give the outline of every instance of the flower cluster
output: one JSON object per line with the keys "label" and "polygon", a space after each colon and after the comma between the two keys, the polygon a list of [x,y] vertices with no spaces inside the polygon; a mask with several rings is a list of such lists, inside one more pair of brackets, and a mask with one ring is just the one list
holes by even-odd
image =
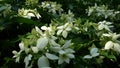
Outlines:
{"label": "flower cluster", "polygon": [[41,17],[39,13],[38,14],[37,9],[31,10],[33,9],[27,9],[21,8],[23,9],[19,9],[18,12],[18,16],[20,16],[26,18],[31,19],[31,17],[37,17],[38,20],[40,17]]}
{"label": "flower cluster", "polygon": [[[65,43],[60,45],[60,44],[56,42],[57,38],[57,37],[54,36],[55,34],[53,29],[51,25],[51,27],[42,26],[40,30],[38,27],[35,27],[35,29],[37,33],[37,34],[39,37],[36,42],[36,45],[33,46],[33,45],[26,46],[24,43],[25,42],[22,42],[19,44],[20,50],[19,52],[15,51],[13,51],[14,56],[12,57],[15,58],[16,58],[16,62],[19,62],[21,53],[24,52],[26,52],[24,53],[28,55],[24,58],[25,66],[25,68],[30,67],[32,67],[31,64],[32,66],[32,62],[30,65],[30,61],[36,57],[34,54],[38,54],[41,53],[40,55],[38,58],[38,66],[39,68],[44,67],[49,67],[49,60],[58,60],[58,64],[62,64],[64,62],[68,63],[71,61],[69,60],[76,57],[72,54],[76,52],[75,51],[69,47],[71,47],[71,40],[66,40]],[[42,53],[40,52],[44,52]]]}
{"label": "flower cluster", "polygon": [[57,2],[51,2],[47,1],[49,2],[45,1],[44,2],[43,1],[41,6],[44,10],[45,9],[49,10],[47,11],[54,14],[58,13],[62,14],[60,13],[64,10],[61,8],[61,5],[56,3]]}
{"label": "flower cluster", "polygon": [[90,7],[87,9],[88,16],[92,16],[92,15],[96,17],[102,17],[106,19],[110,17],[113,18],[118,14],[120,14],[120,12],[119,11],[109,10],[107,9],[109,8],[104,5],[100,6],[97,6],[97,4],[94,5],[96,6]]}

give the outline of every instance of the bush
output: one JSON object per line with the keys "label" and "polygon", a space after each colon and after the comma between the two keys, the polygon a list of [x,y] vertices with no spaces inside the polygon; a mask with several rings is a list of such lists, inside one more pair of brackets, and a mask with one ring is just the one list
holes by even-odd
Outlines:
{"label": "bush", "polygon": [[120,35],[119,31],[120,25],[118,24],[120,20],[120,4],[119,6],[120,1],[116,0],[110,0],[112,1],[104,0],[105,1],[99,0],[85,0],[87,1],[81,0],[67,0],[63,1],[57,0],[49,0],[44,1],[36,0],[21,0],[23,1],[17,0],[1,0],[0,3],[0,13],[1,11],[0,18],[0,45],[1,43],[0,50],[0,61],[1,68],[68,68],[66,67],[75,68],[103,68],[101,67],[107,68],[111,67],[115,68],[120,66],[119,63],[120,57],[119,59],[120,51]]}

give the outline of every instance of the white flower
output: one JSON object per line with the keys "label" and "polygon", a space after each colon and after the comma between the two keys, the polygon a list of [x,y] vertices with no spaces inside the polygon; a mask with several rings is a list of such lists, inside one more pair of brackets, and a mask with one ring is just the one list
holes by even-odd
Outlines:
{"label": "white flower", "polygon": [[101,30],[105,29],[106,30],[111,31],[110,28],[114,26],[110,25],[113,24],[111,22],[103,21],[101,22],[99,22],[98,25],[98,29]]}
{"label": "white flower", "polygon": [[85,57],[83,58],[90,59],[99,55],[98,50],[97,48],[92,48],[90,51],[90,55],[83,56]]}
{"label": "white flower", "polygon": [[62,64],[64,62],[69,63],[70,61],[70,59],[75,58],[74,54],[71,53],[75,53],[73,52],[75,51],[69,48],[67,49],[61,50],[59,51],[59,55],[58,64]]}
{"label": "white flower", "polygon": [[65,25],[57,27],[58,31],[57,30],[57,35],[60,35],[62,32],[62,36],[65,38],[66,38],[68,34],[68,30],[69,32],[71,30],[71,26],[70,23],[66,23]]}
{"label": "white flower", "polygon": [[107,50],[111,49],[115,51],[120,53],[120,44],[119,43],[111,42],[113,41],[108,41],[105,45],[104,49],[108,49]]}
{"label": "white flower", "polygon": [[120,38],[120,34],[112,33],[108,33],[110,34],[103,34],[103,36],[110,37],[111,37],[111,40],[116,42],[119,43],[120,43],[120,41],[117,39]]}
{"label": "white flower", "polygon": [[27,56],[26,56],[24,60],[25,64],[25,68],[28,68],[28,65],[32,57],[32,55],[30,54]]}
{"label": "white flower", "polygon": [[20,55],[22,51],[18,52],[16,51],[12,51],[13,55],[14,54],[13,58],[16,58],[16,62],[19,62],[20,58]]}
{"label": "white flower", "polygon": [[33,9],[25,9],[23,8],[18,10],[18,15],[23,17],[26,18],[31,19],[31,17],[37,17],[39,19],[41,17],[39,13],[38,13],[36,9],[32,10]]}

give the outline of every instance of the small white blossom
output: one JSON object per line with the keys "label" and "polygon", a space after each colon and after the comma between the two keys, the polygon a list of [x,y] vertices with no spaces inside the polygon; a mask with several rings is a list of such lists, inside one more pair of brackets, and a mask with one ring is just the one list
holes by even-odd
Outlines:
{"label": "small white blossom", "polygon": [[106,30],[111,31],[110,28],[114,26],[110,25],[113,24],[111,22],[103,21],[101,22],[99,22],[98,25],[98,29],[101,30],[105,29]]}

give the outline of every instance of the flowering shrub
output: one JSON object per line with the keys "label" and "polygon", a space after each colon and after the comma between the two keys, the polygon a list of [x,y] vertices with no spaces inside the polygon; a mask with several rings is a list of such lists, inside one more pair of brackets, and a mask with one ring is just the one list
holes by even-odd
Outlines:
{"label": "flowering shrub", "polygon": [[[2,25],[0,25],[0,31],[1,33],[9,29],[5,26],[10,24],[7,23],[12,23],[10,25],[12,29],[13,31],[9,30],[6,31],[12,31],[12,34],[7,36],[8,38],[7,40],[3,40],[2,46],[7,45],[5,42],[13,44],[9,46],[13,48],[10,51],[11,54],[12,52],[12,56],[3,58],[7,61],[0,67],[6,68],[13,67],[17,68],[19,66],[25,68],[68,68],[66,67],[75,68],[94,68],[98,67],[100,68],[104,67],[107,68],[111,67],[111,63],[114,67],[119,67],[120,42],[119,39],[120,35],[119,31],[116,31],[117,28],[118,30],[120,25],[116,25],[118,21],[119,19],[120,21],[120,11],[118,10],[112,10],[107,7],[107,5],[97,6],[97,4],[94,5],[96,6],[89,6],[85,9],[82,10],[86,10],[86,15],[89,15],[84,17],[74,14],[78,14],[76,12],[72,11],[72,8],[70,9],[66,9],[61,6],[66,6],[60,2],[63,2],[61,1],[44,1],[42,2],[38,0],[34,1],[35,0],[25,0],[25,2],[21,1],[19,6],[19,4],[15,7],[11,4],[3,4],[8,1],[2,1],[3,3],[1,6],[0,11],[1,12],[0,16],[1,16],[0,20],[1,20],[0,24],[2,24],[2,22],[6,22],[7,19],[9,21],[4,25]],[[89,1],[88,4],[85,0],[81,2],[85,5],[89,4]],[[4,55],[2,50],[1,52],[0,50],[0,55]],[[19,33],[15,33],[14,37],[13,33],[15,31]],[[75,8],[75,3],[73,7],[72,5],[71,7]],[[16,30],[13,29],[13,25],[15,25],[14,27]],[[77,0],[75,0],[75,2],[80,2]],[[99,20],[96,22],[97,18]],[[12,65],[15,64],[14,66]]]}

